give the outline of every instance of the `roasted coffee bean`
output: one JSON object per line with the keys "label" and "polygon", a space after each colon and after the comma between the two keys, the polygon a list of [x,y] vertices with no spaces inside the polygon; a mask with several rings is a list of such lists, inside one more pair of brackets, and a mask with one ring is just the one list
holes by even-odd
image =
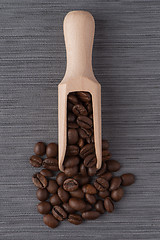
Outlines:
{"label": "roasted coffee bean", "polygon": [[63,189],[67,191],[72,192],[78,189],[79,184],[78,183],[75,179],[69,178],[65,180],[63,184]]}
{"label": "roasted coffee bean", "polygon": [[68,123],[74,123],[76,118],[76,117],[73,113],[69,112],[68,111],[67,119]]}
{"label": "roasted coffee bean", "polygon": [[79,211],[85,208],[86,206],[86,205],[85,201],[79,198],[70,198],[69,201],[69,205],[74,209],[77,211]]}
{"label": "roasted coffee bean", "polygon": [[55,193],[55,194],[51,196],[49,200],[50,202],[53,206],[58,205],[60,205],[62,202],[57,193]]}
{"label": "roasted coffee bean", "polygon": [[111,197],[113,200],[113,201],[117,202],[121,200],[124,194],[124,190],[122,188],[118,188],[118,189],[112,191],[111,193]]}
{"label": "roasted coffee bean", "polygon": [[63,185],[63,183],[67,178],[67,177],[64,172],[60,172],[60,174],[59,172],[56,178],[56,180],[59,186]]}
{"label": "roasted coffee bean", "polygon": [[47,186],[47,180],[44,176],[39,173],[35,173],[32,177],[32,180],[35,186],[41,189],[48,187]]}
{"label": "roasted coffee bean", "polygon": [[92,194],[96,194],[97,192],[96,188],[92,185],[91,184],[87,184],[82,187],[82,191],[85,193]]}
{"label": "roasted coffee bean", "polygon": [[85,157],[94,152],[94,144],[92,143],[88,144],[86,144],[80,151],[80,157],[84,159]]}
{"label": "roasted coffee bean", "polygon": [[97,160],[95,154],[92,154],[88,155],[86,158],[85,156],[84,163],[85,167],[89,167],[87,168],[92,167],[96,164]]}
{"label": "roasted coffee bean", "polygon": [[88,113],[85,107],[81,104],[77,104],[73,106],[75,107],[72,108],[73,113],[77,116],[81,115],[86,116],[88,115]]}
{"label": "roasted coffee bean", "polygon": [[80,137],[84,139],[89,138],[87,137],[91,137],[92,133],[90,129],[79,128],[78,131]]}
{"label": "roasted coffee bean", "polygon": [[102,198],[105,199],[105,198],[110,196],[110,192],[107,190],[103,191],[99,191],[98,195]]}
{"label": "roasted coffee bean", "polygon": [[90,176],[94,176],[96,174],[97,170],[97,169],[94,165],[92,168],[88,168],[88,175]]}
{"label": "roasted coffee bean", "polygon": [[58,145],[55,143],[50,143],[49,145],[48,143],[46,150],[46,154],[48,158],[52,158],[53,156],[53,158],[57,157],[58,153]]}
{"label": "roasted coffee bean", "polygon": [[109,148],[109,144],[107,140],[102,140],[102,150],[107,150]]}
{"label": "roasted coffee bean", "polygon": [[88,129],[92,128],[93,124],[91,119],[86,116],[78,116],[77,119],[77,124],[82,128]]}
{"label": "roasted coffee bean", "polygon": [[70,203],[63,203],[63,205],[62,205],[64,209],[67,213],[75,213],[75,210],[72,208],[71,207],[69,204]]}
{"label": "roasted coffee bean", "polygon": [[100,215],[101,214],[97,211],[86,211],[88,212],[83,212],[82,214],[82,218],[86,219],[87,220],[92,220],[97,219]]}
{"label": "roasted coffee bean", "polygon": [[92,100],[91,95],[89,92],[86,92],[82,91],[84,92],[80,91],[76,93],[76,94],[81,101],[84,102],[88,102]]}
{"label": "roasted coffee bean", "polygon": [[82,190],[79,188],[77,190],[70,192],[70,195],[73,197],[80,198],[84,198],[84,194]]}
{"label": "roasted coffee bean", "polygon": [[75,145],[69,145],[68,147],[67,145],[66,154],[68,156],[72,156],[70,157],[75,156],[79,154],[79,147]]}
{"label": "roasted coffee bean", "polygon": [[72,156],[74,157],[66,157],[64,163],[64,167],[66,168],[70,167],[68,168],[73,167],[79,164],[80,160],[81,159],[77,156]]}
{"label": "roasted coffee bean", "polygon": [[78,133],[76,129],[68,129],[68,144],[71,145],[76,144],[78,141]]}
{"label": "roasted coffee bean", "polygon": [[43,176],[48,177],[53,177],[53,172],[47,169],[42,169],[40,172]]}
{"label": "roasted coffee bean", "polygon": [[110,186],[109,191],[112,191],[118,189],[121,184],[122,180],[121,181],[121,177],[113,177],[110,183]]}
{"label": "roasted coffee bean", "polygon": [[122,181],[122,185],[124,186],[128,186],[134,183],[135,181],[135,176],[134,175],[130,173],[125,173],[127,174],[123,174],[121,177]]}
{"label": "roasted coffee bean", "polygon": [[56,193],[57,189],[58,189],[58,185],[57,185],[56,181],[51,179],[52,180],[49,180],[47,188],[48,192],[52,193],[52,194]]}
{"label": "roasted coffee bean", "polygon": [[102,173],[101,178],[107,179],[105,180],[110,181],[112,177],[112,173],[110,172],[108,172],[103,174]]}
{"label": "roasted coffee bean", "polygon": [[48,193],[47,189],[38,189],[36,193],[37,199],[41,201],[43,201],[47,200],[49,196],[49,191]]}
{"label": "roasted coffee bean", "polygon": [[34,151],[36,155],[43,156],[45,154],[46,148],[45,144],[43,142],[40,142],[36,143],[34,147]]}
{"label": "roasted coffee bean", "polygon": [[93,120],[93,114],[92,112],[89,116],[89,118]]}
{"label": "roasted coffee bean", "polygon": [[46,158],[43,162],[43,167],[50,170],[54,171],[58,171],[59,167],[58,169],[58,160],[55,158]]}
{"label": "roasted coffee bean", "polygon": [[67,97],[67,99],[70,103],[74,104],[78,104],[78,99],[73,93],[69,93]]}
{"label": "roasted coffee bean", "polygon": [[34,155],[30,157],[30,164],[34,167],[41,167],[42,163],[42,159],[39,157],[35,155]]}
{"label": "roasted coffee bean", "polygon": [[114,160],[109,160],[106,162],[108,171],[113,172],[115,172],[119,170],[120,168],[120,163],[118,161]]}
{"label": "roasted coffee bean", "polygon": [[92,205],[87,202],[86,203],[86,207],[83,209],[79,211],[82,213],[88,211],[90,211],[92,209]]}
{"label": "roasted coffee bean", "polygon": [[105,162],[111,158],[111,154],[110,154],[109,150],[102,150],[102,161]]}
{"label": "roasted coffee bean", "polygon": [[73,106],[75,105],[73,104],[68,101],[67,104],[67,111],[69,111],[67,112],[72,111]]}
{"label": "roasted coffee bean", "polygon": [[78,166],[76,166],[69,168],[65,168],[64,172],[67,177],[71,177],[77,175],[78,171]]}
{"label": "roasted coffee bean", "polygon": [[83,221],[81,216],[77,214],[69,214],[68,219],[69,222],[73,224],[78,225],[82,223],[82,221]]}
{"label": "roasted coffee bean", "polygon": [[85,104],[85,108],[86,108],[89,114],[92,113],[93,109],[92,108],[92,104],[90,102],[86,102]]}
{"label": "roasted coffee bean", "polygon": [[89,194],[86,193],[85,196],[86,200],[91,204],[92,204],[92,205],[96,203],[96,199],[95,195],[91,194],[93,195]]}
{"label": "roasted coffee bean", "polygon": [[92,138],[88,137],[87,136],[86,141],[88,144],[91,143],[91,139]]}
{"label": "roasted coffee bean", "polygon": [[62,221],[67,218],[67,214],[63,208],[59,206],[54,206],[52,209],[52,213],[55,218],[60,221]]}
{"label": "roasted coffee bean", "polygon": [[85,166],[83,165],[85,164],[81,164],[80,167],[80,173],[82,176],[86,176],[87,175],[87,171]]}
{"label": "roasted coffee bean", "polygon": [[95,188],[99,191],[104,191],[108,189],[109,185],[108,181],[106,179],[99,177],[99,179],[98,177],[94,183]]}
{"label": "roasted coffee bean", "polygon": [[101,167],[97,172],[96,175],[99,176],[103,175],[106,171],[106,163],[103,163]]}
{"label": "roasted coffee bean", "polygon": [[78,129],[79,127],[77,123],[73,122],[68,122],[67,125],[68,128],[73,129]]}
{"label": "roasted coffee bean", "polygon": [[104,200],[104,206],[106,210],[106,211],[110,213],[114,211],[114,205],[111,199],[109,198],[111,197],[106,197]]}
{"label": "roasted coffee bean", "polygon": [[88,183],[90,179],[89,176],[84,176],[80,174],[78,174],[72,178],[74,178],[74,179],[78,181],[79,185],[82,185],[80,186],[87,184]]}
{"label": "roasted coffee bean", "polygon": [[52,214],[46,214],[48,215],[44,215],[43,220],[44,222],[48,227],[55,228],[58,226],[58,222]]}
{"label": "roasted coffee bean", "polygon": [[38,212],[42,214],[48,214],[50,212],[51,208],[51,204],[48,202],[42,201],[44,202],[40,202],[37,206]]}
{"label": "roasted coffee bean", "polygon": [[91,143],[94,143],[94,135],[93,135],[89,138],[91,139]]}
{"label": "roasted coffee bean", "polygon": [[81,149],[84,145],[84,139],[80,138],[78,142],[78,145]]}
{"label": "roasted coffee bean", "polygon": [[102,214],[105,212],[104,205],[102,200],[98,200],[95,205],[95,209]]}
{"label": "roasted coffee bean", "polygon": [[69,198],[69,196],[70,196],[68,192],[66,191],[61,187],[59,187],[58,190],[58,195],[62,202],[64,203],[68,202]]}

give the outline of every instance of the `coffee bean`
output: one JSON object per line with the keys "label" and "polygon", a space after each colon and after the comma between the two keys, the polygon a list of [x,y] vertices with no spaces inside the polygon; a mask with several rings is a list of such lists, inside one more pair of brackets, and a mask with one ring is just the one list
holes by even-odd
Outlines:
{"label": "coffee bean", "polygon": [[80,173],[82,176],[86,176],[87,175],[87,171],[85,166],[83,165],[85,164],[81,164],[80,167]]}
{"label": "coffee bean", "polygon": [[89,116],[89,118],[93,120],[93,114],[92,112]]}
{"label": "coffee bean", "polygon": [[79,185],[82,185],[80,186],[87,184],[88,183],[90,179],[89,176],[84,176],[80,174],[78,174],[72,178],[74,178],[74,179],[78,181]]}
{"label": "coffee bean", "polygon": [[118,189],[112,191],[111,193],[111,197],[113,200],[113,201],[117,202],[121,200],[124,194],[124,190],[122,188],[118,188]]}
{"label": "coffee bean", "polygon": [[94,144],[92,143],[88,144],[86,144],[80,151],[80,157],[84,159],[85,157],[94,152]]}
{"label": "coffee bean", "polygon": [[73,104],[68,101],[67,104],[67,111],[69,111],[67,112],[72,111],[73,106],[75,105]]}
{"label": "coffee bean", "polygon": [[73,197],[80,198],[84,198],[84,194],[82,190],[79,188],[77,190],[69,192],[71,193],[69,194]]}
{"label": "coffee bean", "polygon": [[102,173],[101,178],[107,179],[105,180],[110,181],[112,177],[112,173],[110,172],[108,172],[103,174]]}
{"label": "coffee bean", "polygon": [[92,205],[96,203],[96,199],[95,195],[91,194],[93,195],[89,194],[86,193],[85,196],[86,200],[91,204],[92,204]]}
{"label": "coffee bean", "polygon": [[62,221],[67,218],[67,214],[63,208],[59,206],[54,206],[52,209],[52,213],[55,218],[60,221]]}
{"label": "coffee bean", "polygon": [[58,171],[59,167],[58,169],[58,160],[55,158],[46,158],[43,162],[43,167],[50,170],[54,171]]}
{"label": "coffee bean", "polygon": [[110,154],[109,150],[102,150],[102,161],[105,162],[111,158],[111,154]]}
{"label": "coffee bean", "polygon": [[78,116],[77,119],[77,123],[81,128],[90,129],[93,125],[92,120],[86,116]]}
{"label": "coffee bean", "polygon": [[114,160],[109,160],[106,162],[108,171],[113,172],[115,172],[119,170],[120,168],[120,163],[118,161]]}
{"label": "coffee bean", "polygon": [[88,155],[86,158],[85,156],[84,163],[85,167],[92,167],[96,164],[97,160],[95,154],[92,154]]}
{"label": "coffee bean", "polygon": [[34,155],[30,157],[30,164],[34,167],[41,167],[42,163],[42,159],[39,157],[35,155]]}
{"label": "coffee bean", "polygon": [[78,166],[76,166],[69,168],[65,168],[64,172],[67,177],[71,177],[76,175],[78,172]]}
{"label": "coffee bean", "polygon": [[86,206],[86,205],[85,201],[79,198],[70,198],[69,201],[69,205],[74,209],[77,211],[79,211],[85,208]]}
{"label": "coffee bean", "polygon": [[68,156],[72,156],[70,157],[74,156],[77,156],[79,152],[79,147],[75,145],[71,145],[67,146],[66,151],[66,155]]}
{"label": "coffee bean", "polygon": [[52,214],[46,214],[48,215],[44,215],[43,220],[44,222],[48,227],[55,228],[58,226],[58,222]]}
{"label": "coffee bean", "polygon": [[60,205],[62,202],[57,194],[58,193],[56,193],[52,195],[49,200],[50,202],[53,206],[58,205]]}
{"label": "coffee bean", "polygon": [[53,177],[53,175],[52,171],[51,171],[47,169],[42,169],[40,172],[43,176],[48,177]]}
{"label": "coffee bean", "polygon": [[47,180],[44,176],[39,173],[35,173],[32,177],[32,180],[35,186],[41,189],[48,187],[47,186]]}
{"label": "coffee bean", "polygon": [[92,133],[90,129],[79,128],[78,131],[80,137],[84,139],[89,138],[87,137],[91,137]]}
{"label": "coffee bean", "polygon": [[84,145],[84,139],[80,138],[79,137],[78,145],[81,149]]}
{"label": "coffee bean", "polygon": [[111,199],[109,198],[111,197],[106,197],[104,200],[104,206],[106,210],[106,211],[110,213],[114,211],[114,205]]}
{"label": "coffee bean", "polygon": [[47,189],[38,189],[36,193],[37,199],[41,201],[43,201],[47,200],[49,196],[49,191],[48,193]]}
{"label": "coffee bean", "polygon": [[73,129],[78,129],[79,127],[77,123],[73,122],[68,122],[67,125],[68,128]]}
{"label": "coffee bean", "polygon": [[73,167],[79,164],[80,160],[81,159],[77,156],[72,156],[74,157],[66,157],[64,163],[64,167],[66,168],[70,167],[68,168]]}
{"label": "coffee bean", "polygon": [[81,216],[77,214],[69,214],[68,219],[69,222],[73,224],[78,225],[82,223],[82,221],[83,221]]}
{"label": "coffee bean", "polygon": [[37,210],[38,208],[39,213],[44,214],[48,214],[50,212],[51,208],[51,204],[48,202],[42,201],[44,202],[40,202],[37,206]]}
{"label": "coffee bean", "polygon": [[92,138],[88,137],[87,136],[86,141],[88,144],[91,143],[91,139]]}
{"label": "coffee bean", "polygon": [[128,186],[134,183],[135,181],[135,176],[134,175],[130,173],[125,173],[127,174],[123,174],[121,177],[122,181],[122,185],[124,186]]}
{"label": "coffee bean", "polygon": [[107,140],[102,140],[102,150],[108,150],[109,146],[109,144]]}
{"label": "coffee bean", "polygon": [[98,177],[94,183],[95,188],[99,191],[104,191],[108,189],[109,185],[108,181],[106,179],[99,177],[99,179]]}
{"label": "coffee bean", "polygon": [[101,167],[97,172],[96,175],[99,176],[103,175],[106,171],[106,163],[103,162],[102,166]]}
{"label": "coffee bean", "polygon": [[68,129],[68,144],[71,145],[76,144],[78,141],[78,133],[76,129]]}
{"label": "coffee bean", "polygon": [[64,190],[71,192],[70,191],[72,192],[78,189],[79,184],[78,183],[75,179],[69,178],[64,181],[63,186]]}
{"label": "coffee bean", "polygon": [[69,198],[69,193],[66,191],[61,187],[59,187],[58,190],[58,195],[62,202],[64,203],[68,202]]}
{"label": "coffee bean", "polygon": [[58,174],[56,178],[56,180],[59,186],[63,185],[63,182],[67,179],[67,175],[66,177],[65,173],[61,172],[59,173]]}
{"label": "coffee bean", "polygon": [[86,211],[88,212],[83,212],[82,214],[82,218],[86,219],[87,220],[92,220],[97,219],[100,215],[101,214],[97,211]]}
{"label": "coffee bean", "polygon": [[93,135],[89,138],[91,139],[91,143],[94,143],[94,135]]}
{"label": "coffee bean", "polygon": [[88,175],[90,176],[94,176],[96,174],[97,170],[98,169],[94,166],[90,168],[88,168]]}
{"label": "coffee bean", "polygon": [[105,212],[104,205],[102,200],[98,200],[95,205],[95,209],[102,214]]}
{"label": "coffee bean", "polygon": [[57,157],[58,153],[58,145],[55,143],[50,143],[49,145],[48,143],[46,150],[46,154],[48,158],[52,158],[53,156],[53,158]]}
{"label": "coffee bean", "polygon": [[96,194],[97,192],[96,188],[92,185],[91,184],[87,184],[82,187],[82,191],[85,193],[92,194]]}
{"label": "coffee bean", "polygon": [[110,192],[107,190],[103,191],[99,191],[98,195],[102,198],[105,199],[105,198],[110,196]]}
{"label": "coffee bean", "polygon": [[75,94],[69,93],[67,97],[67,99],[70,103],[75,104],[79,103],[78,102],[78,98],[74,95]]}
{"label": "coffee bean", "polygon": [[36,143],[34,147],[34,151],[36,155],[43,156],[45,154],[46,148],[45,144],[43,142],[40,142]]}
{"label": "coffee bean", "polygon": [[80,91],[76,93],[76,94],[81,101],[84,102],[88,102],[92,100],[91,95],[89,92],[84,92]]}
{"label": "coffee bean", "polygon": [[92,209],[92,205],[87,202],[86,203],[86,207],[83,209],[79,211],[82,213],[88,211],[90,211]]}
{"label": "coffee bean", "polygon": [[93,109],[92,108],[92,104],[90,102],[86,102],[85,104],[85,108],[86,108],[89,114],[92,113]]}
{"label": "coffee bean", "polygon": [[63,203],[63,205],[62,205],[64,209],[67,213],[75,213],[75,210],[72,208],[71,207],[69,204],[70,203]]}
{"label": "coffee bean", "polygon": [[109,191],[112,191],[118,189],[121,184],[122,180],[121,181],[121,177],[113,177],[110,183],[110,186]]}
{"label": "coffee bean", "polygon": [[68,123],[74,123],[76,118],[76,117],[73,113],[69,112],[68,111],[67,119]]}
{"label": "coffee bean", "polygon": [[81,104],[77,104],[73,106],[75,107],[72,108],[73,113],[77,116],[81,115],[86,116],[87,116],[88,113],[85,107]]}
{"label": "coffee bean", "polygon": [[52,193],[52,194],[56,193],[57,189],[58,189],[58,185],[57,185],[56,181],[51,179],[52,180],[49,180],[47,188],[48,192]]}

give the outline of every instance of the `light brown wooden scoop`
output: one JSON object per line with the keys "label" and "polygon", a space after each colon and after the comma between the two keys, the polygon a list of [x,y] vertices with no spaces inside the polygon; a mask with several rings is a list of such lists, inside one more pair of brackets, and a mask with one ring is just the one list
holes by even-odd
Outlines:
{"label": "light brown wooden scoop", "polygon": [[67,140],[67,96],[70,92],[79,91],[85,91],[90,92],[92,96],[93,114],[94,133],[95,151],[97,159],[97,163],[96,167],[99,169],[101,167],[102,159],[102,148],[101,125],[101,86],[96,79],[93,72],[92,65],[92,51],[94,36],[95,28],[95,24],[93,16],[89,12],[85,11],[72,11],[67,14],[64,20],[63,27],[64,31],[64,35],[66,48],[67,62],[66,72],[64,77],[58,87],[58,145],[59,143],[58,155],[59,167],[62,172],[64,170],[63,165],[66,150]]}

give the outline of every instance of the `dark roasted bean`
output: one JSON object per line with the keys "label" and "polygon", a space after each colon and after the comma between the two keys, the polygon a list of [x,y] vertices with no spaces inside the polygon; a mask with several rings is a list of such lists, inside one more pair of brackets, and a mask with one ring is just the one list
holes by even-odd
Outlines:
{"label": "dark roasted bean", "polygon": [[92,108],[92,104],[90,102],[86,102],[88,103],[85,103],[85,107],[90,115],[91,112],[92,114],[93,109]]}
{"label": "dark roasted bean", "polygon": [[69,145],[68,147],[67,145],[66,154],[68,156],[74,156],[78,155],[79,151],[79,147],[75,145]]}
{"label": "dark roasted bean", "polygon": [[123,174],[121,177],[122,181],[122,185],[124,186],[128,186],[134,183],[135,181],[135,176],[134,175],[130,173],[125,173],[127,174]]}
{"label": "dark roasted bean", "polygon": [[86,200],[91,204],[92,204],[92,205],[96,203],[96,199],[95,195],[86,193],[85,196]]}
{"label": "dark roasted bean", "polygon": [[58,169],[58,160],[55,158],[46,158],[43,162],[43,167],[50,170],[54,171],[58,171],[59,167]]}
{"label": "dark roasted bean", "polygon": [[45,154],[46,148],[45,144],[43,142],[40,142],[36,143],[34,147],[34,151],[36,155],[43,156]]}
{"label": "dark roasted bean", "polygon": [[86,144],[80,151],[80,155],[83,159],[90,154],[94,152],[94,144],[92,143],[88,144]]}
{"label": "dark roasted bean", "polygon": [[55,194],[51,196],[49,200],[50,202],[53,206],[58,205],[60,205],[62,202],[57,193],[55,193]]}
{"label": "dark roasted bean", "polygon": [[32,180],[35,186],[41,189],[48,187],[47,186],[47,180],[44,176],[39,173],[35,173],[32,177]]}
{"label": "dark roasted bean", "polygon": [[56,180],[59,186],[63,185],[63,182],[67,179],[67,175],[66,177],[65,173],[61,172],[59,173],[58,174],[56,178]]}
{"label": "dark roasted bean", "polygon": [[110,172],[108,172],[103,174],[102,173],[101,178],[107,179],[105,180],[110,181],[112,177],[112,173]]}
{"label": "dark roasted bean", "polygon": [[42,159],[39,157],[35,155],[34,155],[30,157],[30,164],[34,167],[41,167],[42,163]]}
{"label": "dark roasted bean", "polygon": [[88,169],[88,175],[90,176],[94,176],[96,174],[97,170],[98,169],[94,166],[89,168]]}
{"label": "dark roasted bean", "polygon": [[73,104],[78,104],[78,99],[73,93],[69,93],[67,97],[68,101]]}
{"label": "dark roasted bean", "polygon": [[49,180],[47,188],[48,192],[52,193],[52,194],[56,193],[57,189],[58,189],[58,185],[57,185],[56,181],[51,179],[52,180]]}
{"label": "dark roasted bean", "polygon": [[44,222],[48,227],[55,228],[58,226],[58,222],[52,214],[46,214],[48,215],[44,215],[43,220]]}
{"label": "dark roasted bean", "polygon": [[66,168],[70,167],[68,168],[73,167],[79,164],[80,160],[81,159],[77,156],[72,156],[74,157],[66,157],[64,163],[64,167]]}
{"label": "dark roasted bean", "polygon": [[84,145],[84,139],[80,138],[79,137],[78,145],[81,149]]}
{"label": "dark roasted bean", "polygon": [[81,104],[77,104],[73,106],[75,107],[72,108],[73,113],[77,116],[81,115],[86,116],[87,116],[88,113],[85,107]]}
{"label": "dark roasted bean", "polygon": [[114,205],[111,199],[109,198],[111,197],[106,197],[104,200],[104,206],[107,212],[111,213],[111,211],[112,213],[114,209]]}
{"label": "dark roasted bean", "polygon": [[121,181],[121,177],[113,177],[110,183],[110,186],[109,191],[112,191],[118,189],[121,184],[122,180]]}
{"label": "dark roasted bean", "polygon": [[78,166],[76,166],[69,168],[65,168],[64,172],[67,177],[71,177],[77,175],[78,173]]}
{"label": "dark roasted bean", "polygon": [[109,185],[108,181],[106,179],[99,177],[99,179],[98,177],[94,183],[95,188],[99,191],[104,191],[108,189]]}
{"label": "dark roasted bean", "polygon": [[73,113],[69,112],[68,111],[67,119],[68,123],[74,123],[76,118],[76,117]]}
{"label": "dark roasted bean", "polygon": [[99,176],[103,175],[106,171],[106,163],[103,163],[101,167],[97,172],[96,175]]}
{"label": "dark roasted bean", "polygon": [[110,192],[107,190],[103,191],[99,191],[98,195],[102,198],[105,199],[105,198],[110,196]]}
{"label": "dark roasted bean", "polygon": [[78,131],[80,137],[84,139],[89,138],[87,137],[91,137],[92,133],[90,129],[79,128]]}
{"label": "dark roasted bean", "polygon": [[69,214],[68,219],[69,222],[73,224],[78,225],[82,223],[82,221],[83,221],[81,216],[77,214]]}
{"label": "dark roasted bean", "polygon": [[78,117],[77,118],[77,124],[81,127],[86,129],[90,129],[93,125],[92,120],[86,116],[80,116]]}
{"label": "dark roasted bean", "polygon": [[95,205],[95,209],[102,214],[105,212],[104,205],[102,200],[98,200]]}
{"label": "dark roasted bean", "polygon": [[48,202],[42,201],[44,202],[40,202],[37,206],[38,212],[42,214],[48,214],[50,212],[51,208],[51,204]]}
{"label": "dark roasted bean", "polygon": [[111,152],[110,154],[109,150],[102,150],[102,161],[105,162],[111,158]]}
{"label": "dark roasted bean", "polygon": [[92,97],[91,99],[91,94],[88,92],[84,92],[80,91],[76,93],[76,94],[81,101],[83,102],[87,102],[91,101]]}
{"label": "dark roasted bean", "polygon": [[70,203],[63,203],[63,205],[62,205],[64,209],[67,213],[75,213],[75,209],[71,208],[72,207],[68,204]]}
{"label": "dark roasted bean", "polygon": [[81,184],[81,186],[88,183],[90,178],[88,177],[90,176],[83,176],[80,174],[78,174],[72,178],[76,179],[79,183],[80,186]]}
{"label": "dark roasted bean", "polygon": [[58,195],[62,202],[64,203],[68,202],[69,198],[69,193],[66,191],[61,187],[59,187],[58,190]]}
{"label": "dark roasted bean", "polygon": [[68,101],[67,104],[67,109],[68,113],[70,110],[71,112],[74,105],[73,103],[72,105],[72,103]]}
{"label": "dark roasted bean", "polygon": [[87,175],[87,171],[85,166],[83,165],[85,164],[81,164],[80,167],[80,173],[82,176],[86,176]]}
{"label": "dark roasted bean", "polygon": [[68,122],[67,125],[68,128],[73,129],[78,129],[79,127],[77,123],[73,122]]}
{"label": "dark roasted bean", "polygon": [[71,145],[76,144],[78,141],[78,133],[76,129],[68,129],[68,144]]}
{"label": "dark roasted bean", "polygon": [[107,140],[102,140],[102,150],[107,150],[109,148],[109,144]]}
{"label": "dark roasted bean", "polygon": [[78,183],[75,179],[69,178],[65,180],[63,184],[63,189],[67,191],[72,192],[78,189],[79,184]]}
{"label": "dark roasted bean", "polygon": [[53,158],[51,157],[56,158],[58,154],[58,145],[55,143],[50,143],[49,145],[48,143],[46,150],[46,154],[48,158]]}
{"label": "dark roasted bean", "polygon": [[82,187],[82,191],[85,193],[92,194],[96,194],[97,192],[96,188],[92,185],[91,184],[87,184]]}
{"label": "dark roasted bean", "polygon": [[53,172],[47,169],[42,169],[40,172],[43,176],[48,177],[53,177]]}
{"label": "dark roasted bean", "polygon": [[86,206],[86,205],[85,201],[79,198],[70,198],[69,201],[69,205],[74,209],[77,211],[79,211],[85,208]]}
{"label": "dark roasted bean", "polygon": [[119,170],[120,168],[120,163],[118,161],[114,160],[109,160],[106,162],[108,171],[113,172],[115,172]]}
{"label": "dark roasted bean", "polygon": [[87,168],[92,167],[96,164],[97,160],[95,154],[92,154],[88,155],[86,158],[85,156],[84,163],[85,167],[89,167]]}
{"label": "dark roasted bean", "polygon": [[92,220],[97,219],[100,215],[101,214],[97,211],[86,211],[88,212],[83,212],[82,215],[83,218],[87,220]]}
{"label": "dark roasted bean", "polygon": [[92,205],[87,202],[86,203],[86,207],[83,209],[79,211],[82,213],[88,211],[90,211],[92,209]]}
{"label": "dark roasted bean", "polygon": [[124,194],[124,190],[122,188],[118,188],[118,189],[112,191],[111,193],[111,197],[113,200],[113,201],[117,202],[121,200]]}
{"label": "dark roasted bean", "polygon": [[80,188],[74,191],[70,192],[70,195],[73,197],[80,198],[84,198],[84,194],[82,190]]}
{"label": "dark roasted bean", "polygon": [[47,189],[38,189],[36,193],[37,199],[41,201],[43,201],[47,200],[49,196],[49,191],[48,193]]}
{"label": "dark roasted bean", "polygon": [[54,206],[52,209],[52,213],[55,218],[60,221],[62,221],[67,218],[67,214],[63,208],[59,206]]}

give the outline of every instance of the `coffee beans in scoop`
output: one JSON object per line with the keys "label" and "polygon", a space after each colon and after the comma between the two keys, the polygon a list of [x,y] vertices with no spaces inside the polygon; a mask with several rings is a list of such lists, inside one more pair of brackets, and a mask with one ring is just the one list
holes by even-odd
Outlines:
{"label": "coffee beans in scoop", "polygon": [[71,224],[78,225],[88,220],[92,220],[96,219],[106,212],[111,213],[114,211],[114,205],[124,197],[124,187],[129,186],[135,182],[135,176],[131,173],[126,173],[119,176],[114,176],[114,172],[116,172],[121,168],[120,164],[117,160],[111,159],[111,154],[109,150],[109,144],[107,140],[102,140],[102,164],[101,169],[97,170],[96,165],[97,161],[95,152],[94,135],[92,100],[91,94],[87,92],[74,92],[69,94],[67,100],[67,140],[66,155],[64,161],[64,172],[60,172],[58,166],[58,147],[57,143],[52,142],[47,145],[45,143],[41,142],[36,143],[34,147],[34,153],[30,158],[30,163],[33,167],[42,169],[33,174],[32,179],[33,183],[37,189],[36,194],[38,200],[37,209],[39,213],[43,215],[43,221],[48,227],[55,228],[59,225],[59,223],[67,219]]}

